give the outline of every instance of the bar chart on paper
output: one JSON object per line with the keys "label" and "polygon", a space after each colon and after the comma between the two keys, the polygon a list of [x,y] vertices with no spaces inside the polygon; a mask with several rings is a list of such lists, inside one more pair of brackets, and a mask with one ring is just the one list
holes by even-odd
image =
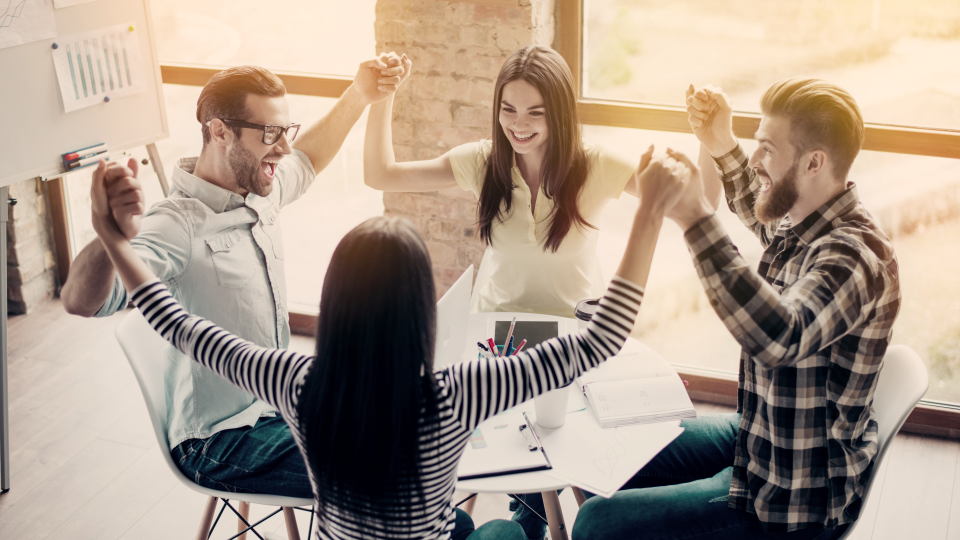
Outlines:
{"label": "bar chart on paper", "polygon": [[65,113],[96,104],[107,103],[114,99],[144,91],[143,72],[137,31],[132,23],[117,25],[75,35],[58,37],[52,41],[52,52]]}

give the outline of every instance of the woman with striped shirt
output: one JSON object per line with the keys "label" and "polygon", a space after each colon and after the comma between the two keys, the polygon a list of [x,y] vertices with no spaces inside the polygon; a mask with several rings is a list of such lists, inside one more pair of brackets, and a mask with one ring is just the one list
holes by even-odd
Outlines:
{"label": "woman with striped shirt", "polygon": [[278,409],[289,425],[306,462],[316,501],[316,535],[325,539],[370,538],[524,538],[520,526],[507,520],[488,523],[475,532],[469,516],[451,506],[458,462],[470,434],[482,420],[568,382],[620,350],[635,322],[661,222],[687,186],[699,186],[698,170],[681,153],[651,161],[652,148],[645,153],[636,179],[642,200],[622,263],[587,330],[577,334],[555,338],[515,356],[492,358],[464,363],[433,372],[435,296],[430,259],[422,239],[410,222],[395,218],[371,218],[347,234],[335,250],[324,281],[315,356],[260,347],[239,338],[201,318],[187,314],[132,250],[128,240],[138,232],[137,218],[118,224],[110,208],[130,200],[128,193],[108,197],[109,185],[130,170],[98,164],[91,191],[94,227],[135,303],[153,327],[184,353]]}

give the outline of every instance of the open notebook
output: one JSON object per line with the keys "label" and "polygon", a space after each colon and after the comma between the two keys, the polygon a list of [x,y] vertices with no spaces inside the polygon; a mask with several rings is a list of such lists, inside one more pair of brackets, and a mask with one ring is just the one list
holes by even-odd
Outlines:
{"label": "open notebook", "polygon": [[663,359],[646,357],[641,360],[637,354],[626,354],[614,357],[579,377],[577,383],[581,388],[591,410],[595,415],[602,428],[672,421],[698,417],[684,385],[675,369]]}

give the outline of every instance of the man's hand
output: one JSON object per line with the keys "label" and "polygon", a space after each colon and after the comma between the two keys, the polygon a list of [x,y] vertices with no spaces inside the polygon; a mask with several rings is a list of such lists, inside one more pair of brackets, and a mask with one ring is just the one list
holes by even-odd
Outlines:
{"label": "man's hand", "polygon": [[638,213],[652,212],[662,216],[667,214],[673,207],[684,191],[684,187],[691,180],[691,172],[686,165],[669,156],[665,156],[657,159],[652,159],[653,145],[642,155],[638,172],[635,177],[637,184],[636,190],[640,197],[641,203]]}
{"label": "man's hand", "polygon": [[126,167],[113,162],[109,163],[101,161],[94,172],[91,187],[92,217],[94,229],[103,242],[112,242],[133,239],[139,232],[141,219],[144,212],[144,197],[141,184],[137,178],[138,168],[137,161],[131,157]]}
{"label": "man's hand", "polygon": [[738,145],[737,140],[732,130],[732,107],[727,97],[720,88],[716,88],[710,85],[697,89],[691,84],[686,92],[686,102],[689,122],[695,135],[712,156],[718,158],[733,150]]}
{"label": "man's hand", "polygon": [[705,199],[699,168],[683,153],[674,151],[668,148],[667,155],[685,167],[689,172],[689,180],[675,201],[674,205],[667,210],[666,216],[674,221],[685,231],[704,218],[714,213],[713,206]]}
{"label": "man's hand", "polygon": [[409,75],[412,62],[405,55],[401,57],[392,52],[390,53],[383,53],[377,58],[362,63],[350,88],[357,92],[364,106],[379,102],[396,92],[399,86]]}

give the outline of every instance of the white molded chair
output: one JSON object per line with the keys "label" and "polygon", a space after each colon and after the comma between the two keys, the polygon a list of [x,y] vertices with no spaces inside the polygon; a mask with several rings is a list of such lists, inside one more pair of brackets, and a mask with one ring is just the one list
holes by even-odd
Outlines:
{"label": "white molded chair", "polygon": [[[865,486],[861,511],[865,509],[873,482],[878,473],[882,460],[889,449],[893,439],[909,415],[928,389],[929,380],[927,370],[919,355],[906,345],[893,345],[888,347],[879,376],[873,402],[873,406],[878,424],[878,452],[876,456],[872,475]],[[859,520],[850,525],[840,539],[850,538]]]}
{"label": "white molded chair", "polygon": [[[115,331],[116,337],[126,355],[141,388],[163,459],[177,480],[191,489],[209,497],[197,535],[197,540],[207,540],[211,531],[218,498],[224,501],[220,514],[228,507],[236,513],[239,521],[237,539],[246,536],[245,528],[252,530],[264,520],[250,526],[246,521],[250,503],[281,507],[285,517],[288,540],[300,540],[293,509],[301,507],[311,507],[311,526],[313,500],[281,496],[225,492],[205,488],[193,482],[180,471],[170,455],[167,431],[167,409],[165,401],[164,374],[166,341],[152,329],[139,311],[135,309],[125,316]],[[241,502],[239,512],[228,504],[229,499]],[[263,538],[255,530],[254,535]]]}

